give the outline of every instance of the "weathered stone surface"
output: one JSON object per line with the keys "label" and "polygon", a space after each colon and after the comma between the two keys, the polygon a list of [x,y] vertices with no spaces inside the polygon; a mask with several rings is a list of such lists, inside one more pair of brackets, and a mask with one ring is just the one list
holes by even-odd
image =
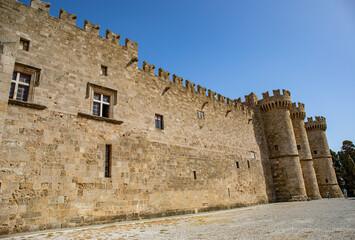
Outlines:
{"label": "weathered stone surface", "polygon": [[[154,72],[155,66],[144,62],[143,69],[138,68],[138,44],[126,38],[125,46],[119,45],[119,35],[108,30],[106,38],[98,36],[99,26],[86,21],[84,30],[75,26],[76,17],[62,10],[60,19],[48,15],[49,4],[37,0],[32,2],[31,7],[14,0],[3,0],[0,5],[0,130],[0,180],[1,184],[0,221],[1,234],[85,225],[101,222],[108,222],[182,214],[230,208],[281,200],[285,201],[304,200],[306,196],[299,155],[296,146],[295,134],[290,117],[291,93],[275,91],[273,97],[265,96],[259,102],[255,94],[249,95],[245,103],[218,95],[218,101],[214,91],[198,86],[191,82],[175,75],[170,82],[170,73],[159,68],[158,77]],[[31,78],[28,101],[22,102],[8,97],[14,71],[27,71]],[[92,114],[94,92],[109,96],[110,106],[106,116],[97,117]],[[110,145],[110,177],[105,177],[105,151]],[[155,124],[155,114],[163,117],[163,129],[156,129]],[[30,42],[27,50],[20,45],[24,40]],[[274,144],[279,144],[280,150],[278,154],[273,152]],[[323,134],[309,139],[324,138]]]}

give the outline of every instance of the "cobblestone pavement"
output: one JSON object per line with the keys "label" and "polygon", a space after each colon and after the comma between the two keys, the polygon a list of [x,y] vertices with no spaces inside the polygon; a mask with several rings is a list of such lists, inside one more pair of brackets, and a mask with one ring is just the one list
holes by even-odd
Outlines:
{"label": "cobblestone pavement", "polygon": [[174,217],[161,219],[136,221],[79,228],[41,232],[33,234],[12,235],[6,239],[110,239],[115,240],[132,239],[234,239],[323,239],[355,239],[355,198],[352,199],[328,199],[306,202],[280,203],[262,205],[244,208],[200,214]]}

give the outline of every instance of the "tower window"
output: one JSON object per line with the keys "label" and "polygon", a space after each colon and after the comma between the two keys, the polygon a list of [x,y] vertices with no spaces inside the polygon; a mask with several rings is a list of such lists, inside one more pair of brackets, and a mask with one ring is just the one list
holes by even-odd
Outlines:
{"label": "tower window", "polygon": [[239,170],[239,162],[236,162],[236,166]]}
{"label": "tower window", "polygon": [[314,154],[317,154],[317,150],[314,150]]}
{"label": "tower window", "polygon": [[301,146],[299,145],[297,145],[297,150],[301,150]]}
{"label": "tower window", "polygon": [[20,42],[19,48],[20,50],[29,51],[29,49],[30,41],[26,40],[22,38],[21,37]]}
{"label": "tower window", "polygon": [[256,156],[255,152],[251,152],[251,158],[254,159],[256,158]]}
{"label": "tower window", "polygon": [[328,179],[325,179],[325,182],[328,183]]}
{"label": "tower window", "polygon": [[193,176],[195,181],[197,178],[196,171],[193,171]]}
{"label": "tower window", "polygon": [[105,150],[105,176],[106,178],[110,178],[111,176],[111,160],[112,156],[111,149],[111,145],[106,145]]}
{"label": "tower window", "polygon": [[278,145],[275,145],[274,148],[275,151],[278,151],[279,149]]}
{"label": "tower window", "polygon": [[250,169],[250,162],[251,161],[247,160],[247,164],[249,169]]}
{"label": "tower window", "polygon": [[108,118],[110,114],[110,96],[94,92],[93,105],[93,115],[95,116],[104,117]]}
{"label": "tower window", "polygon": [[204,119],[204,112],[200,111],[197,111],[197,117],[200,119]]}
{"label": "tower window", "polygon": [[155,126],[158,130],[159,129],[163,130],[163,116],[161,115],[156,114],[155,117]]}

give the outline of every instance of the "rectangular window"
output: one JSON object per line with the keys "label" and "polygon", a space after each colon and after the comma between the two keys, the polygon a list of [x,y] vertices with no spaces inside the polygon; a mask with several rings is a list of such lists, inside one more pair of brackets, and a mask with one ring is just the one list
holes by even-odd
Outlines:
{"label": "rectangular window", "polygon": [[198,179],[197,178],[196,171],[193,171],[194,180]]}
{"label": "rectangular window", "polygon": [[104,117],[108,118],[110,114],[110,96],[94,92],[93,105],[93,115],[96,116]]}
{"label": "rectangular window", "polygon": [[26,40],[22,38],[21,37],[20,42],[19,48],[20,50],[29,51],[29,49],[30,41]]}
{"label": "rectangular window", "polygon": [[102,65],[101,66],[101,75],[106,76],[107,76],[107,67]]}
{"label": "rectangular window", "polygon": [[239,170],[239,162],[236,162],[236,166]]}
{"label": "rectangular window", "polygon": [[250,168],[250,161],[248,159],[247,162],[248,168]]}
{"label": "rectangular window", "polygon": [[299,145],[297,145],[297,150],[300,150],[301,148],[301,146]]}
{"label": "rectangular window", "polygon": [[278,151],[279,150],[278,145],[275,145],[274,147],[275,151]]}
{"label": "rectangular window", "polygon": [[155,126],[158,130],[159,129],[163,130],[163,116],[159,115],[156,114],[155,117]]}
{"label": "rectangular window", "polygon": [[106,145],[105,150],[105,176],[106,178],[110,178],[111,176],[111,145]]}
{"label": "rectangular window", "polygon": [[314,154],[317,154],[317,150],[314,150]]}
{"label": "rectangular window", "polygon": [[197,117],[200,119],[204,119],[204,112],[200,111],[197,111]]}
{"label": "rectangular window", "polygon": [[17,72],[14,72],[13,74],[9,96],[10,99],[13,99],[21,101],[27,101],[28,99],[29,91],[30,87],[31,75],[28,75]]}
{"label": "rectangular window", "polygon": [[256,158],[255,152],[251,152],[251,158],[254,159]]}

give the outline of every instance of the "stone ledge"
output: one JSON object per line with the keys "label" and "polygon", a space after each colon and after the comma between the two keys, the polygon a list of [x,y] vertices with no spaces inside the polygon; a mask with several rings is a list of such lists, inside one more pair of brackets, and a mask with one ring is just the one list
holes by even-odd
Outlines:
{"label": "stone ledge", "polygon": [[15,105],[23,107],[31,108],[32,109],[43,110],[47,108],[46,106],[34,103],[19,101],[20,100],[9,99],[8,102],[8,104]]}
{"label": "stone ledge", "polygon": [[119,125],[123,123],[123,121],[121,121],[109,118],[101,117],[88,114],[80,112],[78,112],[77,116],[80,117],[86,118],[98,121],[103,121],[114,124],[118,124]]}

